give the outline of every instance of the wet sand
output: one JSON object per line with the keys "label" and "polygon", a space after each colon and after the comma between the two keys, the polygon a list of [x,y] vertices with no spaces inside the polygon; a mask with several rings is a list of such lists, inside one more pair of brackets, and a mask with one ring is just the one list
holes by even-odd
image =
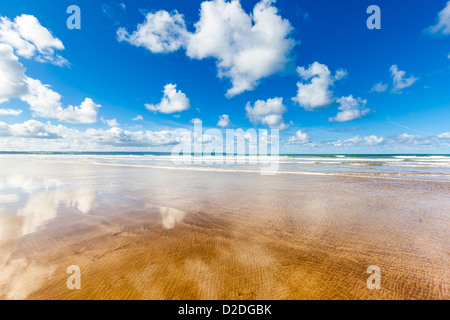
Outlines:
{"label": "wet sand", "polygon": [[[42,161],[21,162],[1,160],[2,171],[0,177],[1,194],[5,197],[0,207],[0,298],[5,299],[450,299],[450,273],[448,269],[450,253],[450,184],[443,182],[405,181],[346,177],[285,175],[267,176],[251,173],[209,172],[53,163]],[[77,264],[81,270],[81,290],[68,290],[66,268]],[[372,265],[379,266],[382,274],[380,290],[368,290],[366,269]]]}

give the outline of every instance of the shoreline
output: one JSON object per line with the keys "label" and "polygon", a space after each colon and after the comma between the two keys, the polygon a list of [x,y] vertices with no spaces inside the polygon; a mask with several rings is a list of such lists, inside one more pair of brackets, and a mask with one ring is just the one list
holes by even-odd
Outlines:
{"label": "shoreline", "polygon": [[[202,160],[206,163],[194,164],[187,162],[178,164],[164,165],[138,164],[123,163],[89,162],[72,161],[57,159],[53,160],[49,159],[28,159],[34,161],[48,163],[56,163],[54,164],[64,163],[68,165],[89,166],[108,166],[113,167],[136,168],[166,170],[178,170],[183,171],[206,172],[240,173],[251,174],[262,174],[266,169],[268,162],[272,166],[272,161],[266,161],[262,160],[261,163],[255,164],[247,163],[243,164],[235,163],[230,164],[226,163],[221,163],[224,167],[220,167],[220,164],[212,163],[208,163],[209,160]],[[450,167],[436,167],[446,171],[437,173],[427,172],[415,172],[417,173],[407,172],[403,173],[397,172],[372,172],[368,173],[360,172],[332,172],[301,170],[288,170],[278,169],[273,171],[267,170],[270,174],[264,175],[275,175],[326,176],[344,177],[353,178],[410,181],[416,181],[446,183],[450,183]],[[409,176],[422,177],[449,177],[448,180],[429,179],[419,178],[413,178]],[[227,167],[245,165],[249,167],[254,167],[255,169],[242,168],[234,169],[229,169]],[[363,163],[358,166],[376,167],[385,165],[377,164],[367,164]],[[403,165],[397,167],[418,167],[415,165]],[[396,167],[396,165],[389,164],[389,167]],[[357,166],[351,163],[346,165]],[[312,166],[318,163],[311,163]],[[281,162],[282,165],[287,162]],[[217,164],[219,167],[213,167]],[[185,166],[189,164],[192,166]]]}

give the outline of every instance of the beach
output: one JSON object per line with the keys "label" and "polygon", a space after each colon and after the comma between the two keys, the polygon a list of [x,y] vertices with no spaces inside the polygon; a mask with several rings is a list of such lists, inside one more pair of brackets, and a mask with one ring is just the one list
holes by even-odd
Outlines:
{"label": "beach", "polygon": [[[450,259],[450,158],[445,156],[333,157],[281,157],[277,175],[261,175],[258,166],[216,164],[204,165],[172,163],[168,156],[140,155],[0,155],[0,299],[7,299],[238,299],[450,299],[450,274],[448,270]],[[74,265],[81,269],[81,290],[69,290],[67,268]],[[378,266],[381,271],[381,289],[368,289],[368,266]]]}

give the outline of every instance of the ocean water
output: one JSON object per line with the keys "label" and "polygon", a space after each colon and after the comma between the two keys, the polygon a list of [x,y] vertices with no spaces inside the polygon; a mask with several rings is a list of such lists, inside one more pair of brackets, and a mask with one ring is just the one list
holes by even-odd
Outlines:
{"label": "ocean water", "polygon": [[167,153],[124,152],[104,153],[84,153],[43,152],[39,153],[0,153],[0,159],[17,159],[17,160],[58,162],[110,166],[145,167],[167,170],[187,170],[206,171],[255,173],[264,168],[274,168],[273,174],[312,175],[329,175],[363,177],[379,179],[428,180],[450,182],[450,155],[410,155],[395,154],[379,155],[370,154],[346,155],[289,155],[271,156],[231,155],[201,156],[197,155],[179,156],[173,156]]}

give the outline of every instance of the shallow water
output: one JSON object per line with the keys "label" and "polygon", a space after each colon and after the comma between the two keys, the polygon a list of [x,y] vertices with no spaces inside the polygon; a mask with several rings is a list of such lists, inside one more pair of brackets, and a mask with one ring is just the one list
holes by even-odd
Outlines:
{"label": "shallow water", "polygon": [[[243,166],[189,166],[188,170],[160,162],[149,165],[147,159],[118,156],[69,156],[1,155],[0,161],[0,298],[7,299],[450,299],[450,276],[448,271],[450,247],[450,187],[447,181],[422,181],[430,178],[403,176],[398,179],[373,179],[372,173],[359,170],[354,172],[321,171],[313,164],[316,175],[293,174],[280,164],[281,175],[261,176],[256,169]],[[81,268],[82,290],[68,290],[66,268],[77,264]],[[368,290],[366,269],[372,265],[380,266],[382,275],[381,290]],[[377,176],[391,173],[377,169]]]}
{"label": "shallow water", "polygon": [[256,173],[273,168],[277,174],[315,175],[358,176],[373,178],[382,178],[420,180],[450,181],[450,155],[444,155],[347,155],[340,155],[258,156],[175,156],[160,154],[34,154],[24,155],[0,154],[0,159],[17,159],[21,161],[28,158],[30,161],[45,160],[49,162],[65,163],[90,164],[110,166],[117,166],[177,170]]}

